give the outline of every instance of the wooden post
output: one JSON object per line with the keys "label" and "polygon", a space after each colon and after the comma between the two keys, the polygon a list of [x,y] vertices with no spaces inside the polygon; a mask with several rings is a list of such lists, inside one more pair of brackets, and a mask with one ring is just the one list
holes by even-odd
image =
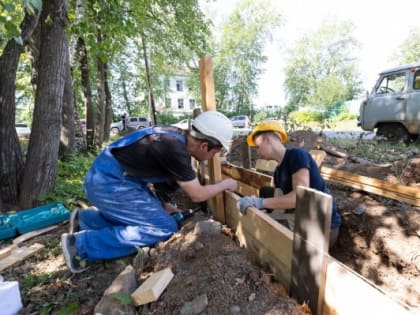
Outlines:
{"label": "wooden post", "polygon": [[[203,111],[207,111],[216,110],[215,89],[214,84],[212,59],[208,56],[204,56],[206,57],[201,58],[199,62],[200,75],[201,87],[201,94]],[[208,168],[209,174],[210,184],[213,184],[222,181],[220,158],[219,154],[216,154],[208,163]],[[225,224],[225,214],[224,205],[223,194],[219,194],[212,199],[213,213],[214,218],[220,222]]]}
{"label": "wooden post", "polygon": [[332,208],[332,196],[307,187],[298,186],[296,190],[296,205],[293,244],[293,253],[291,273],[290,293],[292,297],[297,298],[299,302],[307,302],[314,315],[323,315],[322,311],[326,278],[326,272],[328,261],[328,254],[330,231]]}
{"label": "wooden post", "polygon": [[242,141],[240,147],[241,151],[241,155],[242,167],[247,169],[251,169],[251,150],[246,141],[245,139],[243,142]]}

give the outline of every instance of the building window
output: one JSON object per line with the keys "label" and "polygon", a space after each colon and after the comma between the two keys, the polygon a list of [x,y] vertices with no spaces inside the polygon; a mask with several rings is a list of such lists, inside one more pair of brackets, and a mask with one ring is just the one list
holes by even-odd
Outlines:
{"label": "building window", "polygon": [[195,99],[189,99],[189,101],[190,109],[194,109],[195,105]]}
{"label": "building window", "polygon": [[184,99],[178,99],[178,109],[183,109],[184,107]]}
{"label": "building window", "polygon": [[169,79],[165,79],[164,82],[164,87],[165,89],[169,89],[170,87],[170,80]]}
{"label": "building window", "polygon": [[176,80],[176,89],[178,92],[182,92],[183,90],[183,81],[181,80]]}
{"label": "building window", "polygon": [[165,106],[166,108],[170,108],[171,106],[171,98],[165,98]]}

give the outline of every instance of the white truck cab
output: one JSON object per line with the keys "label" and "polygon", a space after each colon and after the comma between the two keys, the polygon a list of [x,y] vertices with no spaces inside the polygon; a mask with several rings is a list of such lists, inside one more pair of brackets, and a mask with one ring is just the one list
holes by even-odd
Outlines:
{"label": "white truck cab", "polygon": [[358,125],[364,130],[371,131],[377,129],[376,136],[382,136],[392,141],[396,141],[400,140],[407,141],[420,135],[420,61],[414,63],[403,65],[390,69],[381,72],[377,81],[371,92],[361,104],[359,110],[359,121]]}

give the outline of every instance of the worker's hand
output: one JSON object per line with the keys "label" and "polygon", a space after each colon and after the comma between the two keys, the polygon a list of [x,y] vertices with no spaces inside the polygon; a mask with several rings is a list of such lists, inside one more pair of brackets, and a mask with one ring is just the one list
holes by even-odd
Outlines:
{"label": "worker's hand", "polygon": [[226,179],[222,182],[224,182],[226,188],[225,189],[225,190],[234,191],[236,190],[237,186],[237,181],[233,179]]}
{"label": "worker's hand", "polygon": [[240,211],[242,214],[246,214],[247,208],[251,206],[255,207],[259,209],[263,208],[263,198],[260,198],[247,196],[242,198],[241,198],[239,202],[239,207]]}
{"label": "worker's hand", "polygon": [[177,207],[176,205],[170,202],[164,202],[164,207],[169,214],[178,213],[178,212],[182,212],[182,210],[178,208]]}

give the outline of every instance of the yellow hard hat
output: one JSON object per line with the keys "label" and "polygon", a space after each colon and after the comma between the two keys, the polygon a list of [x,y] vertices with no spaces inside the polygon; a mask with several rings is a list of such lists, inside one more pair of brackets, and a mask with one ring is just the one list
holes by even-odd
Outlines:
{"label": "yellow hard hat", "polygon": [[258,124],[247,137],[247,142],[249,146],[255,146],[254,137],[256,133],[267,131],[271,131],[276,132],[280,135],[281,139],[281,142],[284,144],[287,140],[288,137],[284,128],[280,122],[275,120],[267,120]]}

